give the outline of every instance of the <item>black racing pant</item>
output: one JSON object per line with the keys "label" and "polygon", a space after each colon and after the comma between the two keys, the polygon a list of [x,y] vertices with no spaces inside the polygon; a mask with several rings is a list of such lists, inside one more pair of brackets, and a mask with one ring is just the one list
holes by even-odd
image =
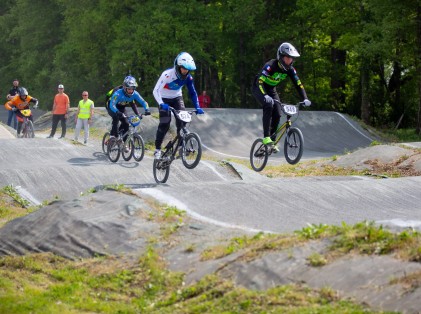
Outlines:
{"label": "black racing pant", "polygon": [[[252,88],[252,92],[254,96],[261,105],[263,109],[263,115],[262,119],[263,125],[263,136],[268,137],[272,135],[276,130],[279,123],[282,111],[279,103],[269,104],[265,103],[264,97],[257,84],[257,79],[253,84]],[[275,87],[271,89],[267,89],[266,92],[269,96],[276,100],[281,101]]]}
{"label": "black racing pant", "polygon": [[[170,127],[171,119],[171,111],[159,110],[159,115],[160,121],[156,135],[155,145],[156,149],[160,149],[165,136],[168,131]],[[184,102],[182,96],[173,99],[163,98],[163,102],[167,104],[177,110],[185,110]],[[177,134],[178,134],[182,126],[182,121],[176,120]]]}
{"label": "black racing pant", "polygon": [[[110,132],[110,135],[117,137],[118,137],[118,131],[122,131],[124,135],[129,129],[129,125],[127,119],[122,116],[117,115],[116,113],[109,109],[109,108],[106,104],[106,108],[108,113],[112,118],[112,128]],[[124,114],[125,113],[125,109],[123,107],[123,111],[117,109]],[[122,139],[126,140],[127,136],[127,135]],[[120,125],[119,127],[119,123],[120,121]]]}
{"label": "black racing pant", "polygon": [[53,114],[52,119],[52,129],[50,135],[52,137],[54,136],[58,125],[58,122],[61,121],[61,126],[62,130],[61,137],[65,137],[66,133],[66,115],[64,114]]}

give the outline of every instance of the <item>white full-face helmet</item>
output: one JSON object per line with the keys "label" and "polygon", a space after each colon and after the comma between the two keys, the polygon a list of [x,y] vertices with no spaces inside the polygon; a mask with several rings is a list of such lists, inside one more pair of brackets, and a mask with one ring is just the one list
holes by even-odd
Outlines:
{"label": "white full-face helmet", "polygon": [[129,97],[134,93],[134,91],[138,86],[138,85],[135,78],[131,76],[126,76],[123,82],[123,90],[125,95]]}
{"label": "white full-face helmet", "polygon": [[292,57],[294,59],[298,57],[300,57],[300,55],[294,46],[289,43],[285,42],[280,45],[277,52],[277,58],[278,60],[285,69],[287,70],[292,66],[293,62],[289,65],[286,65],[283,60],[283,57],[286,56]]}
{"label": "white full-face helmet", "polygon": [[180,68],[183,68],[189,71],[189,72],[192,71],[196,70],[196,66],[194,60],[190,54],[186,52],[181,52],[175,59],[174,63],[174,67],[176,74],[179,79],[186,79],[186,78],[189,73],[188,72],[185,76],[181,73]]}

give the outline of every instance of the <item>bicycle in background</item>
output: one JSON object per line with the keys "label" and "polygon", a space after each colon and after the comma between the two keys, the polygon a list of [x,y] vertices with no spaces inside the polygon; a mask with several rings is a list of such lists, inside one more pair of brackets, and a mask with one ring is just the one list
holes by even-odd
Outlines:
{"label": "bicycle in background", "polygon": [[302,156],[303,151],[304,139],[300,129],[292,126],[293,121],[290,119],[296,115],[298,119],[299,107],[300,105],[304,105],[304,101],[294,105],[281,103],[275,99],[281,106],[282,111],[286,116],[286,121],[283,123],[280,122],[275,132],[271,137],[275,141],[272,143],[267,145],[263,144],[263,139],[261,138],[256,139],[252,145],[250,153],[250,162],[253,169],[258,172],[264,169],[271,154],[275,153],[275,147],[280,141],[283,135],[285,134],[284,147],[284,154],[286,161],[290,164],[295,164],[299,162]]}
{"label": "bicycle in background", "polygon": [[169,107],[176,119],[182,122],[182,127],[174,139],[169,141],[166,145],[164,150],[163,150],[159,159],[155,159],[153,165],[153,173],[156,183],[165,183],[168,179],[170,171],[170,165],[176,158],[177,152],[184,166],[188,169],[193,169],[199,164],[202,154],[202,146],[200,138],[198,134],[188,130],[188,126],[191,122],[193,113],[197,113],[196,109],[192,111],[179,110]]}
{"label": "bicycle in background", "polygon": [[103,153],[107,155],[108,157],[108,143],[110,136],[110,131],[106,131],[104,135],[102,141],[102,147]]}
{"label": "bicycle in background", "polygon": [[[117,138],[113,137],[108,137],[107,148],[107,153],[109,160],[113,162],[117,162],[121,154],[125,161],[129,161],[132,157],[139,162],[143,159],[145,150],[144,141],[140,134],[137,132],[137,128],[140,124],[143,115],[133,115],[128,117],[124,116],[129,123],[129,129],[127,132],[119,131]],[[104,141],[108,132],[103,136],[103,150],[104,148]],[[123,139],[126,137],[126,140]]]}

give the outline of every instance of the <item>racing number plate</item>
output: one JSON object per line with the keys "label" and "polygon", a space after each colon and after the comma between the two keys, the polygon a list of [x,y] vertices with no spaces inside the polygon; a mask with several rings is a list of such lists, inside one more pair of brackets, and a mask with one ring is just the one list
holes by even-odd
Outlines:
{"label": "racing number plate", "polygon": [[292,115],[296,114],[297,112],[297,108],[295,106],[289,105],[285,105],[284,108],[284,110],[287,114]]}
{"label": "racing number plate", "polygon": [[178,115],[180,119],[184,122],[190,122],[192,118],[191,119],[191,114],[187,111],[179,111]]}

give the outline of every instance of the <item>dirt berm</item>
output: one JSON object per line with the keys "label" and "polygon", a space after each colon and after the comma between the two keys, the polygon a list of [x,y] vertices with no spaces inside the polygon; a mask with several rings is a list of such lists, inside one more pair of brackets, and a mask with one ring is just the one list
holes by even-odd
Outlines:
{"label": "dirt berm", "polygon": [[[33,201],[51,200],[55,195],[60,199],[24,217],[13,220],[0,229],[0,256],[28,254],[32,252],[50,252],[73,259],[109,254],[137,257],[143,254],[151,238],[159,239],[157,247],[171,270],[184,272],[188,283],[198,280],[207,274],[216,272],[248,288],[263,289],[292,282],[316,288],[329,287],[337,291],[340,295],[368,305],[374,309],[412,313],[421,313],[421,285],[407,286],[405,278],[421,277],[421,264],[403,261],[393,256],[363,255],[350,254],[319,267],[311,266],[308,258],[316,253],[322,255],[328,251],[332,240],[314,241],[283,250],[274,250],[249,258],[247,248],[219,259],[201,260],[201,252],[215,245],[226,243],[231,237],[252,236],[261,231],[269,230],[280,233],[301,229],[309,223],[339,224],[342,220],[350,224],[367,219],[380,221],[397,231],[406,228],[421,228],[419,176],[396,179],[378,179],[357,177],[325,178],[283,178],[273,179],[262,176],[241,165],[214,158],[223,154],[247,158],[250,145],[261,122],[257,111],[227,110],[214,110],[194,121],[196,127],[202,118],[203,129],[197,129],[212,158],[204,158],[196,169],[187,171],[178,160],[174,162],[167,185],[155,185],[152,174],[152,159],[149,152],[142,162],[119,162],[113,165],[102,155],[99,141],[91,140],[87,146],[75,145],[69,140],[46,139],[42,132],[34,139],[0,138],[0,182],[1,186],[12,184]],[[333,113],[302,112],[302,124],[308,149],[304,154],[304,160],[339,155],[328,162],[347,167],[367,167],[375,160],[419,167],[419,157],[407,158],[412,149],[386,145],[369,147],[372,135],[349,119]],[[164,237],[165,229],[158,218],[160,214],[160,202],[187,212],[170,237]],[[144,137],[153,138],[158,120],[144,118]],[[122,184],[132,189],[133,195],[102,188],[106,184]],[[219,135],[239,132],[240,140],[225,143],[215,133],[214,127]],[[48,129],[51,119],[46,115],[37,126],[40,130]],[[278,196],[270,207],[264,191]],[[92,187],[97,187],[95,193],[85,192]],[[290,195],[301,195],[294,202]],[[316,130],[327,131],[322,137]],[[344,150],[353,152],[343,155]],[[274,162],[281,162],[281,156]]]}

